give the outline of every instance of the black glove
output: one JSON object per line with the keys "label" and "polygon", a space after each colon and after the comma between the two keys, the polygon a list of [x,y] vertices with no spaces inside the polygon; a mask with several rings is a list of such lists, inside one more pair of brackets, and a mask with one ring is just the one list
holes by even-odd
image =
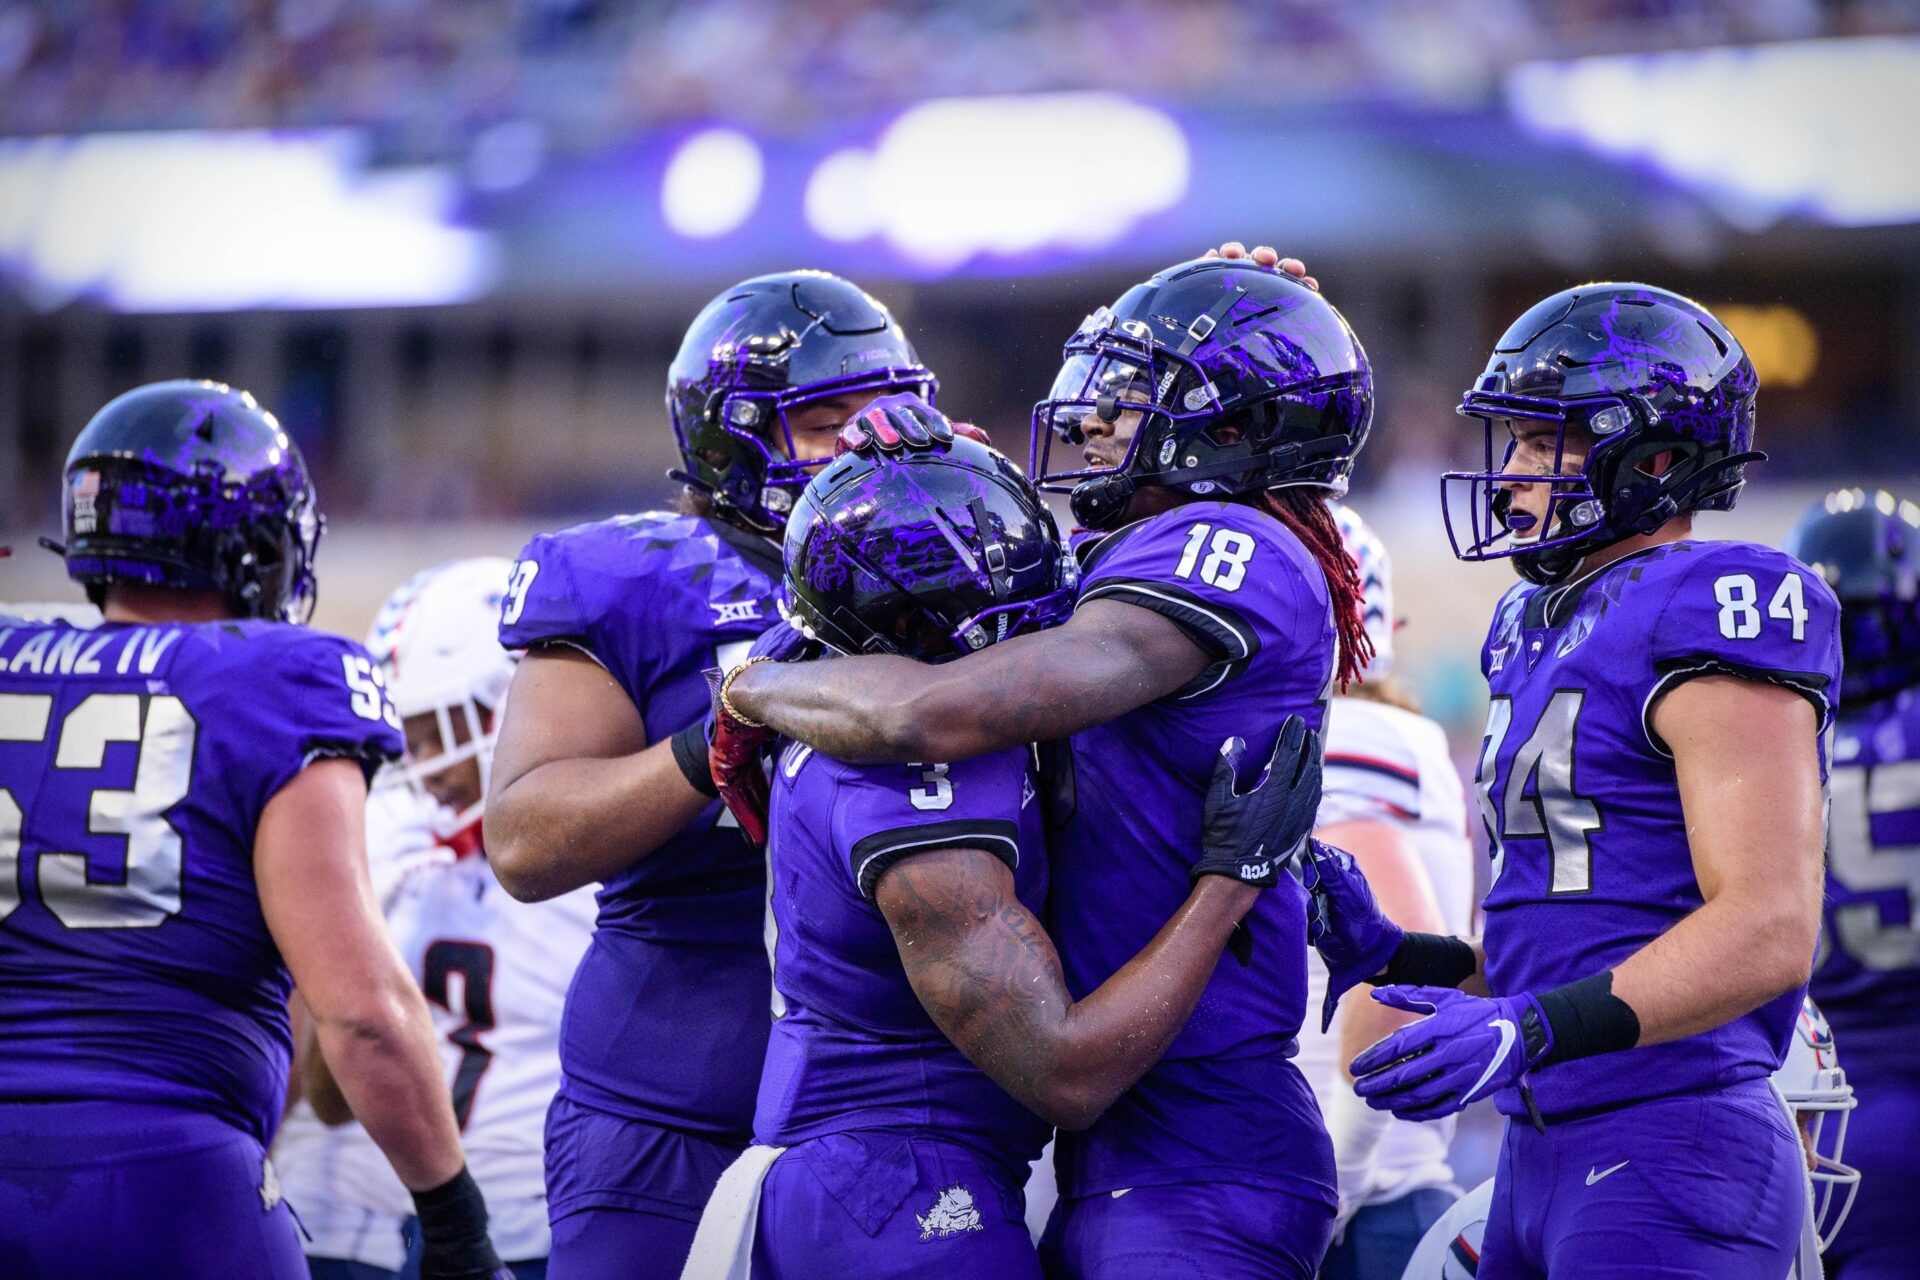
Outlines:
{"label": "black glove", "polygon": [[444,1185],[412,1195],[423,1244],[420,1268],[421,1280],[511,1280],[511,1274],[496,1254],[487,1235],[488,1214],[481,1192],[465,1165],[458,1174]]}
{"label": "black glove", "polygon": [[1209,787],[1203,818],[1202,854],[1192,867],[1191,876],[1220,875],[1261,887],[1270,887],[1302,849],[1312,832],[1321,794],[1321,750],[1319,738],[1298,715],[1290,715],[1284,723],[1271,758],[1261,778],[1246,792],[1237,791],[1238,768],[1245,753],[1245,741],[1235,736],[1224,743]]}

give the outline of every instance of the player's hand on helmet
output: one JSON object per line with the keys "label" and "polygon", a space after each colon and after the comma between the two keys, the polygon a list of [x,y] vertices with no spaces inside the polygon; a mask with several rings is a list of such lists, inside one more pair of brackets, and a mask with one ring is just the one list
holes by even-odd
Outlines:
{"label": "player's hand on helmet", "polygon": [[1322,1033],[1329,1028],[1339,1002],[1347,991],[1385,971],[1406,933],[1383,914],[1364,876],[1349,853],[1317,840],[1309,840],[1294,872],[1309,895],[1307,938],[1319,951],[1330,975],[1323,1005]]}
{"label": "player's hand on helmet", "polygon": [[733,815],[749,843],[762,847],[767,840],[770,803],[770,785],[764,759],[778,735],[769,727],[743,719],[728,706],[725,696],[726,681],[733,673],[710,669],[706,673],[712,697],[708,754],[709,774],[721,800]]}
{"label": "player's hand on helmet", "polygon": [[876,450],[887,453],[924,449],[951,443],[957,435],[991,446],[991,440],[985,431],[971,423],[953,422],[916,393],[897,393],[877,398],[847,421],[836,443],[836,455],[864,450]]}
{"label": "player's hand on helmet", "polygon": [[1351,1064],[1356,1093],[1376,1110],[1388,1110],[1401,1119],[1420,1121],[1443,1118],[1519,1080],[1528,1070],[1546,1058],[1553,1046],[1552,1031],[1538,1002],[1529,994],[1504,999],[1473,996],[1451,988],[1424,986],[1384,986],[1373,993],[1374,999],[1392,1008],[1430,1015],[1397,1031],[1357,1056]]}
{"label": "player's hand on helmet", "polygon": [[821,646],[805,634],[787,617],[782,605],[782,620],[769,627],[751,644],[747,659],[762,658],[775,662],[805,661],[821,655]]}
{"label": "player's hand on helmet", "polygon": [[488,1214],[481,1192],[465,1166],[456,1176],[438,1187],[412,1194],[423,1246],[419,1268],[422,1280],[511,1280],[511,1271],[501,1263],[487,1235]]}
{"label": "player's hand on helmet", "polygon": [[1319,291],[1319,283],[1316,278],[1307,274],[1304,261],[1290,257],[1283,258],[1271,246],[1259,245],[1249,251],[1240,241],[1229,241],[1218,247],[1208,249],[1202,257],[1209,258],[1245,259],[1265,267],[1275,267],[1296,278],[1309,287]]}
{"label": "player's hand on helmet", "polygon": [[1296,714],[1285,720],[1271,757],[1258,779],[1245,791],[1238,786],[1246,745],[1241,737],[1228,738],[1215,765],[1203,812],[1202,853],[1191,869],[1191,879],[1217,874],[1258,887],[1271,887],[1310,836],[1321,792],[1321,753],[1319,736]]}

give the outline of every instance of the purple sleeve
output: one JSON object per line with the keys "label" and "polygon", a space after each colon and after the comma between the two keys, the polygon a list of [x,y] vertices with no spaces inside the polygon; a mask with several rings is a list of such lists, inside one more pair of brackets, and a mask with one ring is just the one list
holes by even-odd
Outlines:
{"label": "purple sleeve", "polygon": [[502,645],[511,650],[523,650],[547,643],[564,643],[583,650],[607,666],[606,657],[591,651],[590,620],[573,580],[571,559],[565,535],[541,534],[533,538],[521,552],[509,577],[507,591],[503,599],[499,635]]}
{"label": "purple sleeve", "polygon": [[284,639],[270,661],[253,666],[268,688],[250,687],[237,702],[251,725],[243,749],[256,760],[262,782],[258,803],[263,804],[315,759],[346,758],[358,761],[369,781],[382,764],[401,757],[403,745],[399,719],[386,690],[382,670],[358,643],[331,634],[288,628],[278,633]]}
{"label": "purple sleeve", "polygon": [[1648,627],[1653,684],[1643,704],[1642,717],[1648,743],[1663,754],[1668,753],[1651,726],[1652,707],[1662,695],[1689,679],[1707,675],[1729,675],[1791,688],[1814,704],[1823,731],[1838,700],[1840,672],[1839,605],[1832,592],[1818,576],[1780,552],[1748,543],[1707,544],[1677,572],[1674,589]]}
{"label": "purple sleeve", "polygon": [[862,898],[872,900],[879,877],[890,866],[913,853],[958,846],[984,849],[1015,869],[1019,865],[1018,817],[1028,794],[1027,751],[1015,748],[948,764],[898,764],[851,767],[841,781],[831,814],[836,848],[847,854],[853,887]]}
{"label": "purple sleeve", "polygon": [[1278,522],[1251,508],[1235,504],[1203,503],[1182,507],[1113,534],[1088,552],[1078,600],[1113,599],[1146,608],[1171,620],[1212,657],[1234,670],[1246,663],[1261,647],[1253,614],[1271,607],[1283,618],[1297,605],[1295,583],[1299,576],[1293,557],[1277,544]]}

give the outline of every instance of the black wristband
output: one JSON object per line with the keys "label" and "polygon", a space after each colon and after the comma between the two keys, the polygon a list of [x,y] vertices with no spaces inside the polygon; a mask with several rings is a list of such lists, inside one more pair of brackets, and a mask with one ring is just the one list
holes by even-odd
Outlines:
{"label": "black wristband", "polygon": [[1458,937],[1407,931],[1382,973],[1369,981],[1377,985],[1388,984],[1422,985],[1456,988],[1477,971],[1478,965],[1472,946]]}
{"label": "black wristband", "polygon": [[670,741],[675,762],[688,782],[694,789],[710,799],[718,798],[719,793],[711,775],[708,753],[709,744],[706,721],[700,720],[673,735]]}
{"label": "black wristband", "polygon": [[1642,1034],[1639,1019],[1630,1005],[1612,993],[1613,973],[1608,970],[1543,993],[1536,997],[1553,1036],[1552,1046],[1540,1065],[1548,1065],[1633,1048]]}
{"label": "black wristband", "polygon": [[459,1173],[441,1186],[412,1194],[422,1239],[434,1264],[431,1274],[486,1273],[500,1265],[487,1234],[488,1214],[482,1193],[464,1164]]}

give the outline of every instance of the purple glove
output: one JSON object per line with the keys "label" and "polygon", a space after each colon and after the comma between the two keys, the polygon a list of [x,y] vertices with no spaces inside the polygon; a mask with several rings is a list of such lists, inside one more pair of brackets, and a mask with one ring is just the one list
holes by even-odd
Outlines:
{"label": "purple glove", "polygon": [[1375,1109],[1388,1110],[1401,1119],[1423,1121],[1449,1116],[1476,1100],[1517,1081],[1548,1055],[1553,1046],[1553,1034],[1538,1002],[1530,995],[1488,999],[1441,986],[1386,986],[1374,992],[1374,999],[1393,1008],[1432,1015],[1401,1029],[1361,1053],[1351,1064],[1356,1093]]}
{"label": "purple glove", "polygon": [[820,646],[805,635],[789,620],[784,618],[768,628],[750,646],[748,657],[766,657],[775,662],[801,661],[820,656]]}
{"label": "purple glove", "polygon": [[1328,1031],[1341,997],[1351,988],[1381,973],[1394,955],[1406,933],[1381,912],[1367,882],[1349,853],[1312,839],[1298,861],[1299,877],[1310,896],[1307,940],[1318,949],[1330,975],[1323,1007],[1322,1032]]}

